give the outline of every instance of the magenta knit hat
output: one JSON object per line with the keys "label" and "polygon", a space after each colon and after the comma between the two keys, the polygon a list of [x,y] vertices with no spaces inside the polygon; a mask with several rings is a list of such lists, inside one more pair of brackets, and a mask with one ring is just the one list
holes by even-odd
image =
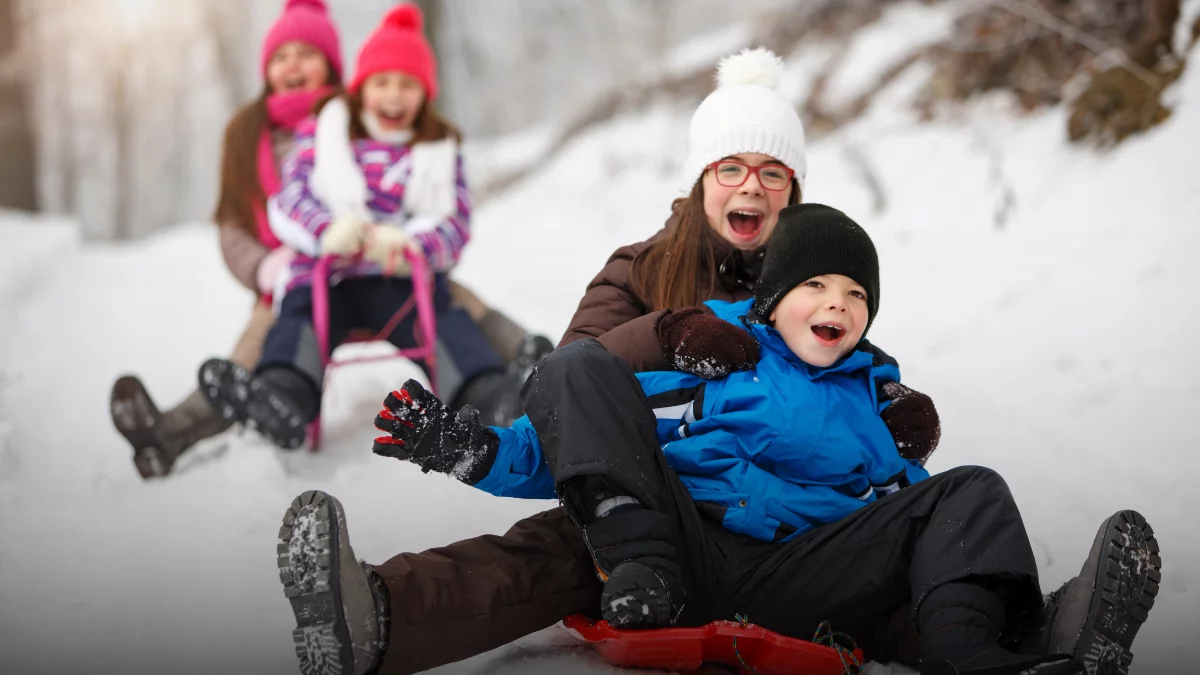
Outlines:
{"label": "magenta knit hat", "polygon": [[311,45],[323,53],[327,58],[339,80],[343,75],[339,36],[336,28],[330,18],[324,0],[286,0],[283,13],[270,28],[263,42],[261,60],[261,71],[264,77],[271,57],[280,46],[291,41],[301,41]]}
{"label": "magenta knit hat", "polygon": [[381,23],[369,37],[358,54],[354,78],[349,87],[350,91],[357,92],[366,78],[375,73],[393,70],[401,71],[417,79],[425,88],[427,101],[433,101],[438,94],[437,65],[432,48],[423,33],[423,14],[416,5],[406,3],[397,6],[388,12]]}

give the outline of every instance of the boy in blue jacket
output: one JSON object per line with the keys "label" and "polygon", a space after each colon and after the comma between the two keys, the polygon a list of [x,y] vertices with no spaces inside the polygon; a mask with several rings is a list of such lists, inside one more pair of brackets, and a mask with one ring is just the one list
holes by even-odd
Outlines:
{"label": "boy in blue jacket", "polygon": [[[375,424],[390,434],[376,441],[375,452],[415,462],[501,497],[558,498],[577,526],[603,585],[599,613],[613,625],[625,628],[698,625],[743,614],[762,627],[805,638],[824,620],[853,636],[865,636],[890,609],[907,602],[921,638],[922,673],[1051,674],[1128,666],[1131,643],[1156,593],[1159,562],[1153,532],[1138,513],[1123,510],[1105,522],[1080,576],[1042,603],[1035,562],[1019,511],[1003,479],[988,469],[966,466],[931,477],[918,463],[901,457],[882,419],[881,386],[900,380],[897,366],[856,349],[880,309],[877,253],[865,231],[840,211],[812,203],[784,209],[752,301],[708,304],[710,312],[745,327],[761,347],[756,368],[711,381],[674,371],[636,374],[594,340],[572,343],[546,357],[522,392],[527,415],[509,428],[483,427],[468,408],[455,414],[413,380],[389,398]],[[1119,570],[1137,569],[1120,588],[1107,593],[1096,581]]]}

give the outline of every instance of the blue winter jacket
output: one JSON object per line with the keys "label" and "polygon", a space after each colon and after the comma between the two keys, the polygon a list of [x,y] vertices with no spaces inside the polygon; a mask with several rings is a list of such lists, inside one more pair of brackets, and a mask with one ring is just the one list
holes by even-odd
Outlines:
{"label": "blue winter jacket", "polygon": [[[879,414],[887,405],[877,400],[878,382],[899,379],[899,370],[892,364],[876,365],[871,354],[856,350],[829,368],[810,367],[791,352],[775,328],[741,321],[753,300],[734,303],[711,301],[708,305],[722,318],[746,327],[763,348],[755,370],[734,373],[717,381],[678,372],[650,372],[637,375],[657,419],[658,440],[668,461],[696,501],[717,506],[725,528],[768,541],[785,541],[813,528],[840,519],[868,503],[929,475],[919,464],[902,458]],[[555,498],[554,481],[543,458],[538,436],[526,416],[507,429],[494,427],[502,440],[493,469],[476,487],[501,497]]]}

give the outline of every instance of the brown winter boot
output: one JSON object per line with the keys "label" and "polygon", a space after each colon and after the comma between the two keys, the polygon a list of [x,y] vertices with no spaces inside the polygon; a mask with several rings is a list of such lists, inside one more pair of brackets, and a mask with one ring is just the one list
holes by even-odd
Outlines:
{"label": "brown winter boot", "polygon": [[227,430],[231,424],[221,418],[198,391],[191,394],[179,404],[165,413],[160,412],[137,376],[123,376],[114,383],[110,398],[110,410],[114,424],[119,431],[133,447],[135,468],[144,479],[168,475],[180,455],[199,441]]}

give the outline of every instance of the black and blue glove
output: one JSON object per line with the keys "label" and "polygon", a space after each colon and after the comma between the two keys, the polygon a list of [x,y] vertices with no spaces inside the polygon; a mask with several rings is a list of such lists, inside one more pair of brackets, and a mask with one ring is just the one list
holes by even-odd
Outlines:
{"label": "black and blue glove", "polygon": [[497,434],[480,422],[478,411],[466,405],[456,414],[417,381],[410,378],[400,390],[389,393],[375,421],[376,428],[388,434],[375,440],[372,451],[376,454],[412,462],[426,472],[431,471],[448,474],[469,485],[475,485],[490,472],[500,445]]}

